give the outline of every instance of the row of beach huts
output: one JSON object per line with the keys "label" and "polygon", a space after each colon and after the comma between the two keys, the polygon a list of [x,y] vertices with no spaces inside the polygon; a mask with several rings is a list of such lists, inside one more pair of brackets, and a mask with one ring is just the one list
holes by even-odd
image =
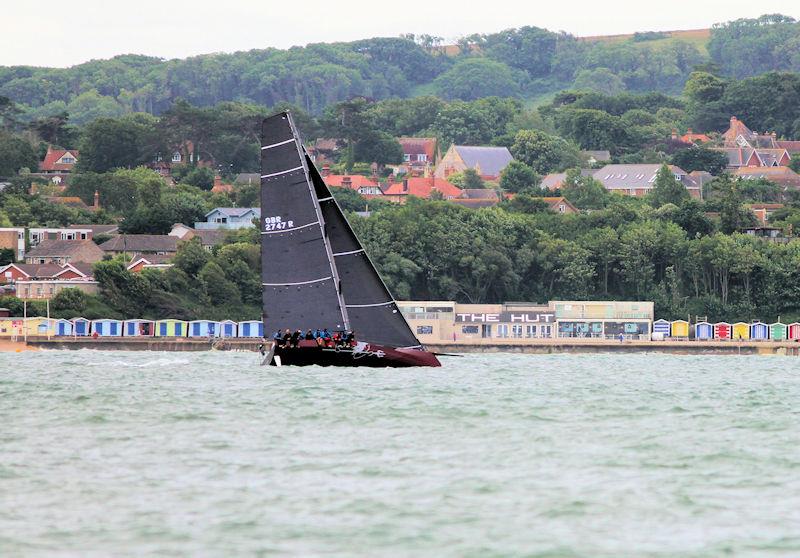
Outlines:
{"label": "row of beach huts", "polygon": [[788,340],[795,341],[800,340],[800,323],[785,324],[780,322],[769,324],[758,321],[750,323],[742,322],[735,323],[721,322],[712,323],[703,321],[690,325],[688,321],[683,320],[669,321],[661,319],[653,322],[653,339],[686,339],[693,338],[700,341],[713,340],[721,340],[784,341]]}
{"label": "row of beach huts", "polygon": [[104,319],[91,320],[79,317],[72,319],[57,319],[40,317],[27,318],[0,318],[0,337],[40,336],[57,337],[127,337],[198,338],[263,338],[263,323],[257,320],[237,322],[228,320],[222,321],[201,320],[187,321],[172,319],[154,320],[134,319],[126,320]]}

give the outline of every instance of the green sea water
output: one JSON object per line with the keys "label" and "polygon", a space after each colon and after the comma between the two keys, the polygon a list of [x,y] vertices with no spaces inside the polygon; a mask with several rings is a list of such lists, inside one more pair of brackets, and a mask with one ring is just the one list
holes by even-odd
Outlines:
{"label": "green sea water", "polygon": [[800,358],[776,357],[615,355],[478,355],[445,359],[441,369],[344,369],[259,367],[257,355],[245,353],[158,353],[67,351],[0,355],[0,556],[424,556],[441,557],[800,556]]}

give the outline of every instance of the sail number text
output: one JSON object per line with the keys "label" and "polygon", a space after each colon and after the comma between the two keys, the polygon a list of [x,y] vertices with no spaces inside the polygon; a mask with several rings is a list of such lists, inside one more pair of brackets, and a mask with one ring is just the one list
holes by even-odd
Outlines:
{"label": "sail number text", "polygon": [[286,229],[293,228],[294,225],[292,220],[283,221],[280,216],[271,216],[269,217],[265,217],[264,220],[265,231],[282,230]]}

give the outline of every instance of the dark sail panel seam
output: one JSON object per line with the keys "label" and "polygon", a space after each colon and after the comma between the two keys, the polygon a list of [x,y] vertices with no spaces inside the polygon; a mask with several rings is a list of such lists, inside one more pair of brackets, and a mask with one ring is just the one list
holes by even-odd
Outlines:
{"label": "dark sail panel seam", "polygon": [[349,308],[363,308],[372,307],[387,306],[392,304],[395,302],[392,300],[389,301],[380,303],[368,304],[350,305],[346,305],[348,309]]}
{"label": "dark sail panel seam", "polygon": [[328,276],[323,278],[319,279],[301,282],[285,283],[262,283],[263,286],[291,286],[311,284],[321,282],[332,279],[332,276]]}
{"label": "dark sail panel seam", "polygon": [[365,251],[362,247],[362,249],[355,250],[346,252],[334,253],[333,255],[334,257],[357,254]]}
{"label": "dark sail panel seam", "polygon": [[294,137],[284,141],[261,147],[262,151],[285,145],[294,141]]}
{"label": "dark sail panel seam", "polygon": [[302,166],[299,167],[297,167],[290,169],[278,172],[265,175],[261,175],[261,178],[264,179],[282,175],[301,170],[305,168]]}

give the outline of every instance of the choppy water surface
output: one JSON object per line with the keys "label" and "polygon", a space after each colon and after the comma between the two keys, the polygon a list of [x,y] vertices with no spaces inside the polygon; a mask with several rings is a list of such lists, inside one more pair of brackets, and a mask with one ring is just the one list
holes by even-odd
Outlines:
{"label": "choppy water surface", "polygon": [[0,355],[0,556],[120,556],[347,555],[373,556],[729,556],[800,555],[800,360],[787,357],[561,356],[478,355],[446,360],[442,369],[383,370],[258,367],[256,355],[240,353],[175,354],[78,351]]}

